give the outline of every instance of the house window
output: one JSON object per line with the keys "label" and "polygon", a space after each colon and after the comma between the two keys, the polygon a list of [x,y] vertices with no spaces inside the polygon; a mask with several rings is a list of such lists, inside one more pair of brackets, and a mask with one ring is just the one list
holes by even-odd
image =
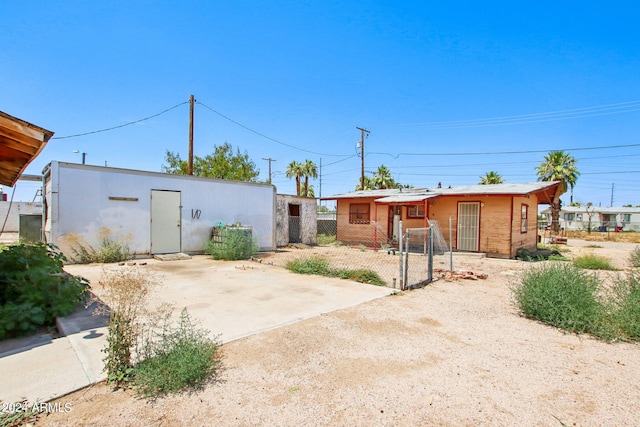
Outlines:
{"label": "house window", "polygon": [[574,221],[575,217],[575,214],[573,213],[565,213],[564,215],[564,219],[567,221]]}
{"label": "house window", "polygon": [[631,214],[621,214],[622,218],[622,222],[628,223],[631,222]]}
{"label": "house window", "polygon": [[416,205],[412,206],[408,206],[407,211],[407,218],[424,218],[425,212],[425,206],[423,205]]}
{"label": "house window", "polygon": [[582,221],[583,219],[583,214],[579,213],[577,214],[576,215],[576,220],[578,221]]}
{"label": "house window", "polygon": [[354,224],[370,224],[370,204],[360,204],[354,203],[350,204],[349,215],[349,223]]}
{"label": "house window", "polygon": [[521,233],[526,233],[528,230],[528,205],[523,204],[522,206],[521,204]]}

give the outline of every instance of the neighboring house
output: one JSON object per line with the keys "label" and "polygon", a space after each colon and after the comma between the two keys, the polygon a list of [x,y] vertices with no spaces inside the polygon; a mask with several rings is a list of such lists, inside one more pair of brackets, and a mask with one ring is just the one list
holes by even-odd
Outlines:
{"label": "neighboring house", "polygon": [[278,194],[276,197],[277,202],[276,213],[277,247],[281,247],[286,246],[291,243],[301,243],[314,246],[317,242],[317,204],[315,198],[311,198],[289,195]]}
{"label": "neighboring house", "polygon": [[189,176],[76,164],[52,161],[43,172],[45,182],[44,195],[45,211],[44,224],[44,234],[47,242],[59,244],[64,242],[69,233],[75,233],[95,248],[99,247],[104,230],[110,232],[110,237],[115,240],[128,241],[132,254],[143,255],[184,252],[189,253],[201,253],[205,243],[211,238],[213,226],[234,224],[252,228],[252,233],[262,250],[274,250],[276,246],[275,206],[277,201],[273,185],[213,179]]}
{"label": "neighboring house", "polygon": [[[19,233],[21,226],[24,228],[26,217],[39,217],[39,221],[41,221],[43,210],[43,204],[40,202],[16,202],[0,201],[0,228],[5,227],[1,230],[6,233]],[[40,235],[36,240],[40,240]]]}
{"label": "neighboring house", "polygon": [[537,182],[533,183],[461,186],[444,188],[395,189],[357,191],[328,197],[323,200],[337,200],[337,240],[347,244],[362,244],[376,248],[385,245],[396,245],[399,238],[399,224],[401,220],[403,229],[428,227],[430,221],[437,221],[447,244],[449,244],[449,220],[452,225],[451,233],[453,249],[460,251],[485,252],[488,256],[514,258],[520,248],[536,248],[538,240],[537,227],[538,205],[551,203],[559,188],[560,182]]}
{"label": "neighboring house", "polygon": [[[581,230],[604,231],[640,231],[640,207],[606,207],[566,206],[561,209],[559,221],[561,229],[575,231]],[[551,213],[551,209],[545,209],[540,212],[550,223]]]}

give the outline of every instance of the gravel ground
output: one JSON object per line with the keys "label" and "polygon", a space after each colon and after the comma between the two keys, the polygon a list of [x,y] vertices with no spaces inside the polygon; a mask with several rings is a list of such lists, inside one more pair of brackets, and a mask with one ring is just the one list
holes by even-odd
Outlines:
{"label": "gravel ground", "polygon": [[[640,424],[640,348],[638,344],[600,342],[587,336],[568,334],[520,316],[512,302],[509,286],[529,264],[515,260],[457,259],[458,268],[488,274],[488,280],[439,280],[426,287],[349,308],[225,344],[223,382],[210,385],[203,393],[168,397],[152,403],[135,398],[130,391],[113,391],[101,383],[57,400],[63,405],[68,404],[70,411],[41,417],[37,425],[115,426],[288,425],[360,425],[364,426],[427,425],[631,426]],[[567,256],[590,252],[609,257],[619,268],[628,268],[627,257],[634,244],[599,245],[597,249],[588,242],[569,242]],[[438,259],[436,266],[445,264],[445,259]]]}

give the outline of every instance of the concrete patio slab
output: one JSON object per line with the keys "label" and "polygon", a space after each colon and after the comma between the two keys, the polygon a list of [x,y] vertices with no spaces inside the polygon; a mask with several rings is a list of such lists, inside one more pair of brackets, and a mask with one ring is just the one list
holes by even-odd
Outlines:
{"label": "concrete patio slab", "polygon": [[[139,261],[134,265],[67,265],[64,269],[72,274],[82,276],[90,280],[94,292],[100,297],[99,279],[125,268],[142,268],[161,279],[162,285],[155,289],[154,295],[158,301],[172,303],[177,315],[184,307],[212,336],[220,334],[220,340],[224,343],[326,313],[355,305],[391,294],[392,289],[331,278],[294,274],[282,268],[250,261],[230,262],[216,261],[206,256],[196,256],[191,259],[166,262],[152,259]],[[102,370],[103,349],[106,344],[105,318],[92,316],[91,307],[59,321],[60,329],[69,335],[55,339],[39,339],[35,344],[28,340],[29,345],[0,354],[0,400],[7,402],[16,401],[26,398],[28,402],[45,401],[64,395],[106,378]]]}

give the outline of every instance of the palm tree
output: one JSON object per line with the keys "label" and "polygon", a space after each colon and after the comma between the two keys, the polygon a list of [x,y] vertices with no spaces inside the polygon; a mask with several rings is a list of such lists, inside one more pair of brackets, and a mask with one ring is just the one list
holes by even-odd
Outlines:
{"label": "palm tree", "polygon": [[479,185],[500,184],[504,183],[506,181],[495,171],[490,171],[485,174],[485,176],[481,176],[480,179]]}
{"label": "palm tree", "polygon": [[301,189],[305,197],[309,197],[314,198],[315,196],[314,188],[313,185],[309,184],[307,185],[306,183],[302,183],[301,185]]}
{"label": "palm tree", "polygon": [[293,161],[287,166],[286,173],[286,177],[291,178],[295,177],[296,185],[296,195],[301,195],[301,191],[300,178],[304,175],[303,166],[300,162]]}
{"label": "palm tree", "polygon": [[302,165],[302,170],[304,178],[305,176],[305,181],[303,189],[303,193],[304,197],[309,197],[309,177],[315,178],[314,179],[318,177],[316,164],[310,160],[306,160]]}
{"label": "palm tree", "polygon": [[359,181],[355,188],[356,191],[363,190],[373,190],[374,186],[371,178],[365,175],[364,180],[364,188],[361,187],[361,183]]}
{"label": "palm tree", "polygon": [[561,206],[560,195],[566,192],[570,188],[572,192],[580,173],[576,167],[577,159],[563,151],[552,151],[545,156],[543,162],[535,169],[538,176],[538,181],[561,181],[560,190],[554,197],[551,208],[552,222],[551,228],[554,233],[559,233],[559,218]]}
{"label": "palm tree", "polygon": [[396,184],[393,178],[389,169],[386,166],[382,165],[378,167],[378,168],[372,180],[373,184],[376,189],[381,189],[396,188]]}

